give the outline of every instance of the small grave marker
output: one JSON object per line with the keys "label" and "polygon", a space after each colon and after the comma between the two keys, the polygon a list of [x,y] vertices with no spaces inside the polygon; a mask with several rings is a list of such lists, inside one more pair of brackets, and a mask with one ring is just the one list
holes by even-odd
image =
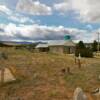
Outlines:
{"label": "small grave marker", "polygon": [[73,100],[88,100],[86,95],[84,93],[82,89],[80,88],[76,88],[76,91],[75,89]]}
{"label": "small grave marker", "polygon": [[0,69],[0,83],[2,84],[8,82],[10,82],[16,80],[16,79],[12,73],[9,68],[4,68]]}
{"label": "small grave marker", "polygon": [[81,56],[79,52],[78,63],[79,70],[81,67]]}

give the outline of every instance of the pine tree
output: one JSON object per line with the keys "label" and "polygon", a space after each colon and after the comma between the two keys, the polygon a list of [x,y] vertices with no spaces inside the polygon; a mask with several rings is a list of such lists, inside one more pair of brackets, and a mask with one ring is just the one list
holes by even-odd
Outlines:
{"label": "pine tree", "polygon": [[83,41],[79,41],[79,42],[76,47],[76,50],[75,55],[78,56],[79,56],[80,53],[81,57],[93,57],[93,53],[91,49],[90,48],[86,48],[85,43],[84,45]]}
{"label": "pine tree", "polygon": [[82,49],[86,48],[84,43],[82,42],[84,41],[79,41],[79,43],[77,45],[78,49]]}
{"label": "pine tree", "polygon": [[92,45],[92,48],[93,52],[97,51],[97,48],[98,44],[96,40],[95,40]]}

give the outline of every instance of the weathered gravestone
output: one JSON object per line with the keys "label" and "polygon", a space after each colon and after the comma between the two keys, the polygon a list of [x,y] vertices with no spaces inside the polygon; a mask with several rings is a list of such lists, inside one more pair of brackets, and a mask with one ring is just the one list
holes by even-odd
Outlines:
{"label": "weathered gravestone", "polygon": [[0,72],[0,83],[3,83],[15,81],[16,79],[13,74],[10,70],[9,68],[3,68],[5,69],[1,69]]}
{"label": "weathered gravestone", "polygon": [[86,95],[84,93],[82,89],[80,88],[76,88],[76,91],[75,89],[73,100],[88,100]]}

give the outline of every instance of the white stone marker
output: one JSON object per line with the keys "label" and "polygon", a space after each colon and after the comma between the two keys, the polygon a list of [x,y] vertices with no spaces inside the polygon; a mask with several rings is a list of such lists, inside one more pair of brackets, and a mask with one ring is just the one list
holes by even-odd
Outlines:
{"label": "white stone marker", "polygon": [[76,88],[76,91],[75,89],[73,100],[88,100],[86,95],[84,94],[82,89],[80,88]]}
{"label": "white stone marker", "polygon": [[[4,81],[3,79],[4,82],[2,83],[9,82],[16,80],[14,76],[11,72],[9,68],[5,68],[4,71]],[[0,70],[0,83],[1,81],[1,71],[3,70]]]}

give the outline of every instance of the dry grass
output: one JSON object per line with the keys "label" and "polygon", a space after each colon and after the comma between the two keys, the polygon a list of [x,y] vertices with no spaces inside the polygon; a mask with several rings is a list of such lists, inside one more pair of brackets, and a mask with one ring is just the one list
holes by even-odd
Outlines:
{"label": "dry grass", "polygon": [[[91,92],[94,88],[99,87],[100,87],[100,81],[98,78],[98,77],[100,74],[100,59],[98,58],[89,58],[87,59],[83,58],[82,61],[82,68],[80,69],[79,70],[77,64],[75,64],[74,59],[72,55],[63,55],[40,53],[32,53],[26,50],[16,50],[12,48],[8,49],[2,48],[0,48],[0,51],[6,52],[8,54],[9,58],[7,61],[0,61],[0,67],[11,67],[18,81],[14,83],[9,83],[4,85],[0,87],[0,100],[72,100],[73,92],[74,91],[76,87],[82,87],[89,97],[89,100],[97,100],[91,94]],[[61,70],[64,68],[67,69],[67,67],[70,67],[71,71],[72,74],[64,73],[63,74]]]}

